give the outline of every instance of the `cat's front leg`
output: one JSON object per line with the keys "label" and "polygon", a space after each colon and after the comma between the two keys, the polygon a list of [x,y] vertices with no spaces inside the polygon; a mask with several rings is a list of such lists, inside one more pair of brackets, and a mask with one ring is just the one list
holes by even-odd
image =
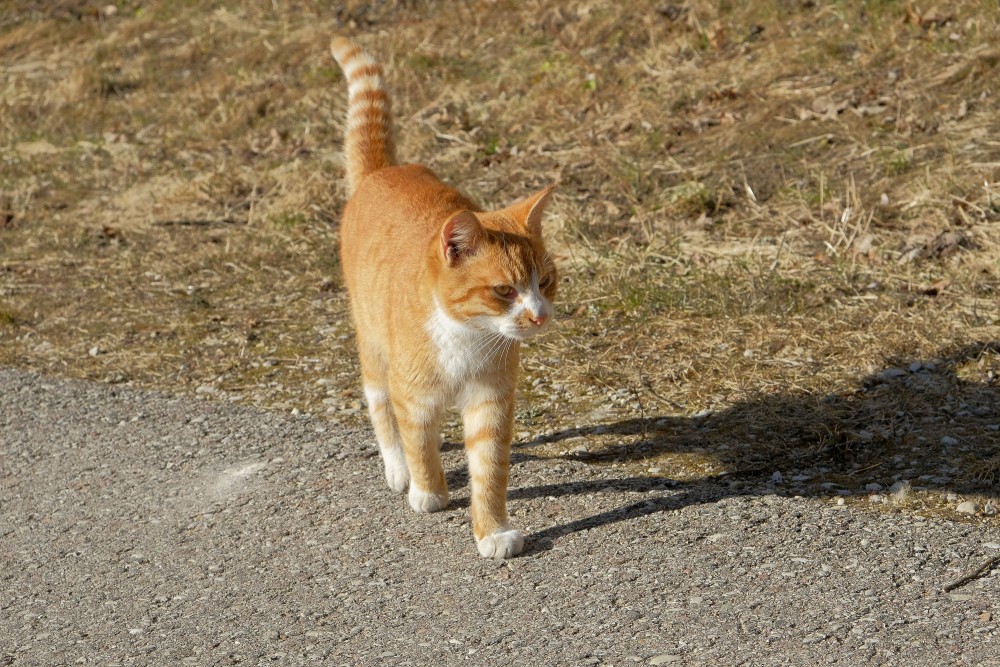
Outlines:
{"label": "cat's front leg", "polygon": [[502,390],[484,386],[470,388],[463,410],[464,430],[471,488],[471,506],[474,535],[480,555],[486,558],[509,558],[517,555],[523,550],[523,534],[511,526],[506,508],[506,502],[514,408],[513,389]]}
{"label": "cat's front leg", "polygon": [[394,389],[390,393],[395,418],[410,476],[408,499],[411,506],[416,512],[434,512],[446,507],[449,501],[449,494],[440,457],[440,427],[443,408],[439,401],[432,397],[421,395],[411,389]]}

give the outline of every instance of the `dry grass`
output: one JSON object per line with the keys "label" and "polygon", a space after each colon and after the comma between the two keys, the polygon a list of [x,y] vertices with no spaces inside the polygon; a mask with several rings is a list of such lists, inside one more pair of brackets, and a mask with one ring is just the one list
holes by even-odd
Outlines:
{"label": "dry grass", "polygon": [[0,10],[0,364],[327,414],[336,421],[361,418],[351,335],[336,260],[336,223],[344,199],[340,153],[345,90],[326,48],[332,31],[350,32],[386,62],[397,112],[402,156],[426,163],[488,205],[503,204],[546,182],[561,184],[548,229],[564,270],[561,327],[527,352],[520,420],[526,455],[588,457],[639,473],[685,479],[742,479],[759,486],[781,471],[777,492],[823,493],[912,478],[914,486],[994,497],[1000,466],[1000,185],[1000,9],[990,0],[958,1],[947,13],[904,2],[710,3],[678,3],[404,2],[338,4],[152,3],[22,3]]}

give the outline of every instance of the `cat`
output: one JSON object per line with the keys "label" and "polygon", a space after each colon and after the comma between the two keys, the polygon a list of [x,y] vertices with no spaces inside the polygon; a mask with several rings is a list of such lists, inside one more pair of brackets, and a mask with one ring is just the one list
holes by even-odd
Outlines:
{"label": "cat", "polygon": [[447,506],[450,497],[440,458],[440,427],[444,411],[455,404],[462,412],[471,491],[472,532],[483,558],[510,558],[523,551],[523,534],[510,524],[506,501],[520,343],[546,329],[553,320],[557,270],[543,243],[541,221],[555,186],[550,186],[501,210],[485,211],[460,192],[445,184],[426,166],[396,163],[390,103],[379,64],[345,37],[334,37],[330,49],[345,76],[349,89],[345,142],[346,168],[350,196],[340,226],[341,260],[357,337],[363,388],[389,488],[400,494],[408,489],[408,502],[416,512],[435,512]]}

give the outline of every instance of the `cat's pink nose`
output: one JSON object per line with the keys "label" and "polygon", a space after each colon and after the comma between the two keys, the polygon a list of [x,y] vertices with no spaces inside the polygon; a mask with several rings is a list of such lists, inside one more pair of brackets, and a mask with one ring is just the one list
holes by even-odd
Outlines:
{"label": "cat's pink nose", "polygon": [[529,315],[529,319],[534,325],[539,327],[543,325],[548,321],[549,317],[546,313],[542,313],[537,314]]}

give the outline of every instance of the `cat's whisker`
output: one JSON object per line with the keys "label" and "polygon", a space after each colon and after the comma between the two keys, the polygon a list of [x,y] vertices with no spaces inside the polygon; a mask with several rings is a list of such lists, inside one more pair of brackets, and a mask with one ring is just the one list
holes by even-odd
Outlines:
{"label": "cat's whisker", "polygon": [[488,331],[482,338],[480,342],[476,347],[474,351],[476,354],[484,349],[490,344],[495,341],[497,337],[501,335],[498,331]]}
{"label": "cat's whisker", "polygon": [[495,337],[495,341],[486,354],[482,358],[480,362],[480,369],[488,363],[495,359],[497,353],[507,338],[503,334],[497,333]]}
{"label": "cat's whisker", "polygon": [[509,346],[516,342],[515,339],[510,338],[501,332],[493,332],[490,341],[491,345],[485,354],[481,355],[476,369],[477,372],[482,370],[499,356],[500,351],[505,346]]}
{"label": "cat's whisker", "polygon": [[486,363],[491,357],[490,351],[496,343],[497,339],[501,337],[500,333],[495,331],[491,331],[476,343],[476,347],[471,351],[470,356],[476,358],[476,372],[482,370]]}
{"label": "cat's whisker", "polygon": [[506,368],[508,354],[513,347],[516,341],[513,339],[509,339],[505,347],[503,354],[503,362],[502,366]]}
{"label": "cat's whisker", "polygon": [[485,349],[488,345],[492,345],[498,337],[502,337],[501,332],[489,332],[479,343],[476,348],[472,352],[473,355],[477,355]]}

